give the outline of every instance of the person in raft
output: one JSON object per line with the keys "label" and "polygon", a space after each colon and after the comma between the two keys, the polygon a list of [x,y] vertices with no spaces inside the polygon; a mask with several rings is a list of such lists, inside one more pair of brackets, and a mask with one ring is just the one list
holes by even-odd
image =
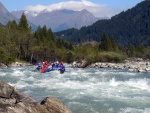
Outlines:
{"label": "person in raft", "polygon": [[38,64],[38,68],[37,66],[36,70],[40,71],[42,68],[40,61]]}
{"label": "person in raft", "polygon": [[43,64],[43,68],[47,69],[50,64],[46,61],[44,61]]}
{"label": "person in raft", "polygon": [[60,64],[60,73],[64,73],[65,71],[65,66],[63,64],[63,60]]}
{"label": "person in raft", "polygon": [[45,72],[48,67],[48,62],[46,61],[44,61],[43,64],[41,71],[43,74]]}
{"label": "person in raft", "polygon": [[63,61],[61,61],[60,66],[61,69],[64,68]]}

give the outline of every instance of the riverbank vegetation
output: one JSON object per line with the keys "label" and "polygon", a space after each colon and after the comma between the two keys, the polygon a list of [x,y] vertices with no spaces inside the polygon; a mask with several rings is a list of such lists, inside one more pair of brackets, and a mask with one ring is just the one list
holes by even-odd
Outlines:
{"label": "riverbank vegetation", "polygon": [[19,24],[14,21],[10,22],[5,26],[1,26],[0,29],[0,62],[7,64],[8,64],[15,61],[16,60],[21,60],[26,61],[32,63],[36,63],[39,61],[47,60],[49,61],[62,60],[66,62],[70,63],[76,60],[86,60],[89,64],[95,62],[101,61],[102,62],[123,62],[125,58],[132,57],[139,57],[143,58],[148,59],[150,58],[150,47],[145,47],[142,45],[135,46],[129,44],[128,46],[124,47],[121,45],[116,44],[116,43],[113,36],[109,37],[105,33],[101,36],[101,40],[100,42],[96,42],[92,41],[79,44],[72,43],[58,38],[55,38],[51,29],[47,29],[46,26],[41,27],[40,25],[37,30],[33,32],[31,27],[29,26],[26,18],[24,14],[22,14]]}

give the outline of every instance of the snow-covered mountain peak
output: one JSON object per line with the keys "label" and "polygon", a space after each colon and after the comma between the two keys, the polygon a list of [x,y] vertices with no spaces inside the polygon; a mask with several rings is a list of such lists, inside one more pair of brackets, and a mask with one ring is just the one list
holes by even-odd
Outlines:
{"label": "snow-covered mountain peak", "polygon": [[24,11],[25,15],[30,15],[34,17],[38,15],[38,12],[34,11],[30,11],[26,10]]}
{"label": "snow-covered mountain peak", "polygon": [[39,13],[48,13],[53,11],[49,8],[47,8],[43,10]]}

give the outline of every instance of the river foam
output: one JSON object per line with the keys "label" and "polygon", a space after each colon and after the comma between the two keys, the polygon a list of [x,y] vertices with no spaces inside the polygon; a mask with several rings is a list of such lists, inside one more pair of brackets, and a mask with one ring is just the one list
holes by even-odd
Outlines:
{"label": "river foam", "polygon": [[60,74],[59,71],[55,71],[47,73],[42,73],[34,71],[36,67],[32,66],[33,67],[28,67],[12,68],[0,70],[0,79],[6,82],[15,87],[21,91],[29,95],[35,99],[40,102],[44,98],[48,96],[53,96],[63,101],[73,112],[80,113],[129,113],[146,113],[150,112],[150,78],[149,73],[143,73],[129,72],[126,70],[101,69],[88,68],[86,69],[73,68],[67,67],[67,72]]}

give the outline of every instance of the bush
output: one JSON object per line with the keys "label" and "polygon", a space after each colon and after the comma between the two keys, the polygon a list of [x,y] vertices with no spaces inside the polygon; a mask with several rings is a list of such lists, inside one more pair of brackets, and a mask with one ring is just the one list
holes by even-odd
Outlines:
{"label": "bush", "polygon": [[118,63],[119,62],[123,62],[125,59],[124,55],[119,53],[113,52],[103,52],[99,53],[99,54],[97,58],[98,61],[105,62],[114,62]]}
{"label": "bush", "polygon": [[86,59],[84,60],[86,60],[88,64],[95,63],[96,62],[96,58],[97,56],[93,54],[88,54],[90,55],[86,56]]}

